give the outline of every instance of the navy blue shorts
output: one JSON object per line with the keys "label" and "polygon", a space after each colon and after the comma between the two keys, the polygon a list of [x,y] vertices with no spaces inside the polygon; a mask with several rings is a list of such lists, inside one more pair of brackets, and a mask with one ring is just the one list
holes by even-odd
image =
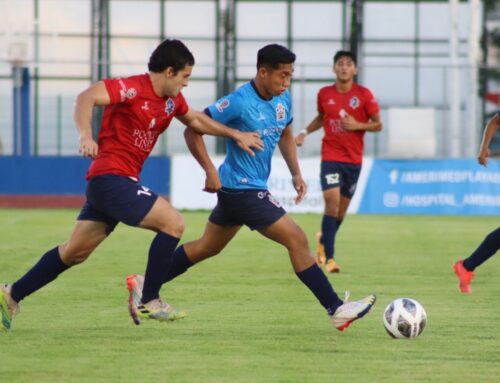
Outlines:
{"label": "navy blue shorts", "polygon": [[151,209],[158,196],[152,191],[129,178],[124,176],[114,175],[104,175],[94,177],[88,181],[86,191],[87,202],[83,206],[77,219],[82,220],[100,221],[107,223],[107,234],[111,233],[119,222],[132,226],[138,226]]}
{"label": "navy blue shorts", "polygon": [[209,221],[217,225],[224,226],[237,226],[246,225],[252,230],[261,229],[269,226],[287,213],[279,202],[266,190],[243,190],[223,188],[217,192],[218,201],[209,218]]}
{"label": "navy blue shorts", "polygon": [[361,169],[361,165],[331,161],[321,161],[321,171],[320,176],[322,191],[324,191],[336,187],[340,187],[342,196],[351,199],[355,192]]}

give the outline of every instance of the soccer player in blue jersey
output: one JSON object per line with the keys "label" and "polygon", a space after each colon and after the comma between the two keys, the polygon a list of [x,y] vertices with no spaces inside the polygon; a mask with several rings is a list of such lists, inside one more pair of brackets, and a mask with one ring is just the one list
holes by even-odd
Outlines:
{"label": "soccer player in blue jersey", "polygon": [[[299,203],[306,195],[306,185],[300,171],[292,129],[292,108],[289,91],[295,60],[295,54],[283,46],[272,44],[259,49],[257,61],[257,74],[253,80],[243,85],[234,92],[220,99],[204,111],[217,121],[244,132],[259,132],[264,144],[264,150],[255,153],[254,157],[249,156],[231,142],[227,140],[227,156],[217,172],[208,155],[201,135],[189,128],[185,132],[186,140],[191,151],[207,174],[206,189],[217,190],[218,202],[211,214],[201,238],[178,247],[173,256],[170,266],[165,275],[165,282],[170,281],[198,262],[220,253],[244,224],[287,248],[292,265],[297,276],[311,291],[326,310],[336,328],[342,331],[353,321],[362,317],[369,311],[375,302],[375,295],[370,295],[359,301],[344,302],[339,298],[311,255],[305,233],[290,217],[268,190],[267,183],[271,168],[271,160],[275,147],[278,146],[292,175],[292,181],[297,193],[295,201]],[[133,318],[137,324],[137,308],[133,303],[140,296],[142,276],[132,275],[127,278],[132,303],[129,308]]]}
{"label": "soccer player in blue jersey", "polygon": [[[459,280],[459,290],[463,293],[471,293],[471,289],[470,284],[474,275],[474,270],[497,252],[500,248],[500,226],[488,234],[476,250],[466,259],[455,262],[453,268]],[[478,156],[478,163],[486,167],[489,155],[489,146],[495,134],[500,126],[500,109],[489,121],[486,126],[484,132],[483,137]]]}

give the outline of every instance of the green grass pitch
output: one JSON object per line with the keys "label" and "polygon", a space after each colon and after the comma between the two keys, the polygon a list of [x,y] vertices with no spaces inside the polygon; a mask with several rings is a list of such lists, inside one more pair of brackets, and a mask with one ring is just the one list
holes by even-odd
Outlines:
{"label": "green grass pitch", "polygon": [[[215,382],[491,382],[500,380],[500,255],[496,256],[477,270],[471,295],[460,295],[451,266],[456,259],[467,256],[498,223],[497,217],[363,216],[348,216],[338,235],[337,258],[343,272],[328,276],[340,296],[349,289],[354,300],[374,291],[379,298],[371,313],[342,333],[332,327],[322,307],[294,274],[284,248],[244,228],[221,254],[196,266],[162,289],[162,296],[173,305],[186,310],[189,315],[185,320],[173,323],[148,322],[136,327],[127,315],[125,275],[143,271],[153,233],[120,225],[85,263],[66,272],[55,281],[24,301],[11,333],[0,333],[0,382],[65,382]],[[77,212],[73,210],[28,210],[0,209],[0,282],[11,282],[21,276],[43,253],[68,237]],[[391,339],[383,329],[382,312],[391,299],[409,296],[421,302],[428,313],[428,326],[420,337],[412,341]],[[196,239],[202,231],[209,212],[185,212],[186,230],[182,241]],[[311,244],[320,222],[320,215],[293,215],[308,234]]]}

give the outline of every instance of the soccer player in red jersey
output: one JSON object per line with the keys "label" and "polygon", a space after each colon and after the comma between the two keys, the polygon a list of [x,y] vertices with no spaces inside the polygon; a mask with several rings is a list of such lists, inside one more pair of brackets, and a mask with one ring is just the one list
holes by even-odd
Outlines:
{"label": "soccer player in red jersey", "polygon": [[[500,248],[500,227],[498,227],[487,235],[478,247],[469,257],[464,260],[459,260],[452,266],[459,280],[459,290],[463,293],[471,293],[471,289],[470,284],[474,276],[474,270],[496,253]],[[482,141],[477,159],[480,164],[486,167],[488,162],[488,158],[490,154],[489,150],[489,146],[493,138],[500,126],[500,110],[494,115],[488,122],[485,128]]]}
{"label": "soccer player in red jersey", "polygon": [[[95,83],[77,96],[74,118],[79,134],[79,150],[82,156],[94,158],[87,173],[86,202],[81,211],[69,239],[45,253],[37,263],[26,274],[13,284],[0,286],[0,309],[1,319],[0,330],[10,330],[13,317],[18,311],[20,301],[52,281],[65,270],[86,260],[93,251],[114,229],[119,222],[151,230],[157,233],[150,246],[140,306],[142,318],[164,321],[181,319],[184,315],[159,299],[159,291],[163,281],[163,274],[184,230],[183,216],[167,201],[139,183],[139,174],[146,159],[152,150],[160,134],[167,129],[173,117],[202,134],[225,136],[234,140],[242,150],[254,155],[252,148],[261,150],[263,145],[258,133],[243,133],[216,122],[204,114],[190,109],[181,92],[188,83],[194,63],[194,56],[180,40],[165,40],[153,51],[148,64],[149,73],[118,79],[109,79]],[[92,110],[96,106],[106,106],[97,143],[93,140],[91,130]]]}
{"label": "soccer player in red jersey", "polygon": [[307,136],[323,127],[324,133],[321,151],[321,183],[325,205],[321,231],[316,234],[318,263],[325,266],[326,272],[339,272],[340,268],[334,259],[334,247],[336,233],[344,218],[350,202],[355,191],[361,168],[363,151],[363,141],[365,132],[379,132],[382,128],[382,123],[380,119],[378,103],[370,90],[354,82],[354,78],[357,73],[357,64],[355,55],[348,51],[339,51],[335,54],[333,70],[336,76],[336,82],[319,90],[317,97],[317,105],[318,115],[295,137],[296,145],[301,146]]}

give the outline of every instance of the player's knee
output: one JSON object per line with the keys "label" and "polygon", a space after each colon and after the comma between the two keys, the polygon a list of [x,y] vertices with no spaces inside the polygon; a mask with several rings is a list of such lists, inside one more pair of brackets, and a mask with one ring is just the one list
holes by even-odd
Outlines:
{"label": "player's knee", "polygon": [[307,237],[303,230],[299,229],[291,236],[290,235],[288,246],[287,246],[289,251],[302,253],[308,249],[308,242]]}
{"label": "player's knee", "polygon": [[94,249],[94,247],[80,247],[76,248],[72,246],[68,243],[63,243],[59,248],[60,257],[64,264],[68,266],[73,266],[84,262],[90,255]]}
{"label": "player's knee", "polygon": [[177,212],[176,216],[173,221],[172,224],[171,231],[172,231],[171,235],[177,238],[179,238],[183,235],[185,228],[185,223],[184,218],[181,214]]}

